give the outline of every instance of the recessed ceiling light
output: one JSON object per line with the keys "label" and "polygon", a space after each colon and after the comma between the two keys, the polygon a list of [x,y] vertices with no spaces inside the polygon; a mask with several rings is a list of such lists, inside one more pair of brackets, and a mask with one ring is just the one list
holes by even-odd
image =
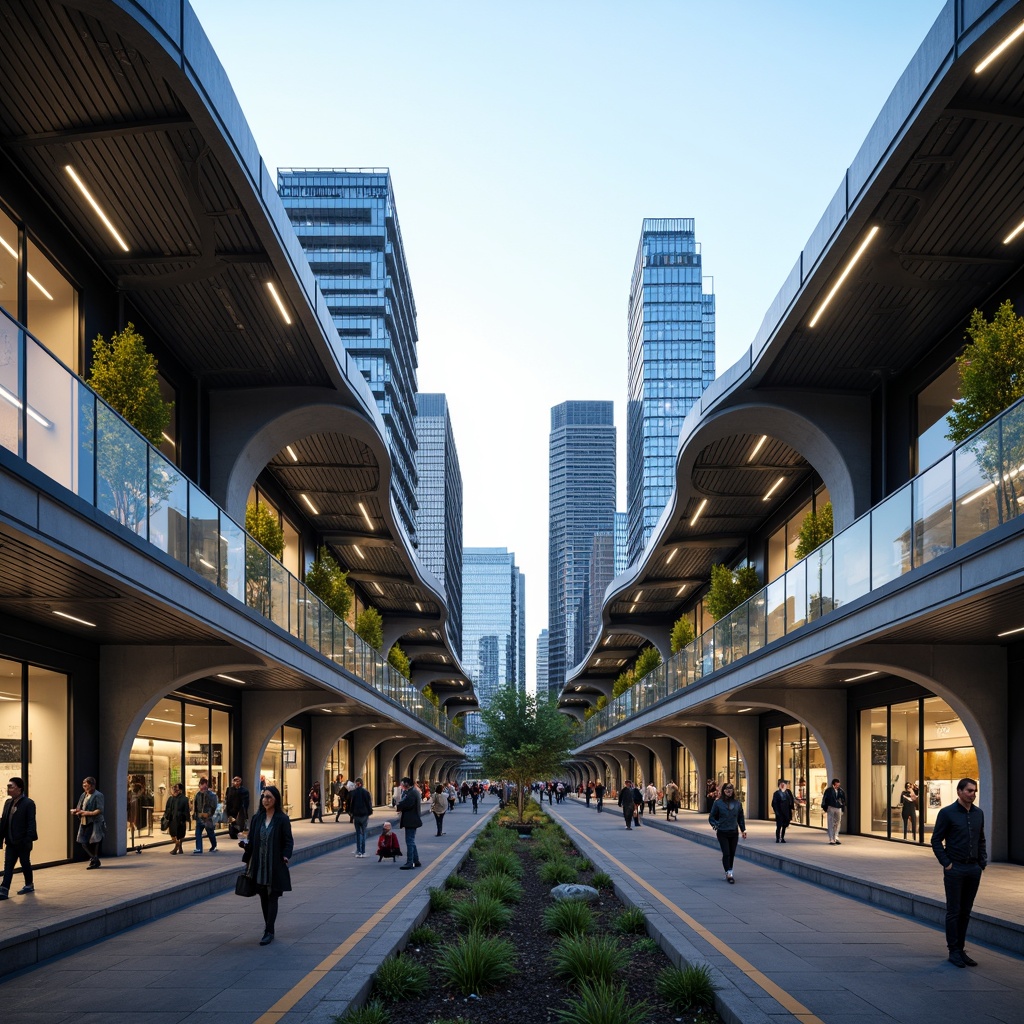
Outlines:
{"label": "recessed ceiling light", "polygon": [[376,581],[372,581],[372,584],[379,596],[384,594],[383,589],[380,584]]}
{"label": "recessed ceiling light", "polygon": [[217,674],[216,677],[224,680],[244,685],[246,685],[246,681],[229,675],[223,674]]}
{"label": "recessed ceiling light", "polygon": [[842,285],[873,239],[879,229],[877,225],[870,229],[868,234],[849,261],[840,276],[819,307],[814,316],[809,323],[809,327],[814,327]]}
{"label": "recessed ceiling light", "polygon": [[748,458],[748,463],[753,461],[767,440],[767,435],[762,435],[761,437],[752,450]]}
{"label": "recessed ceiling light", "polygon": [[990,51],[974,69],[975,73],[979,74],[1003,52],[1008,47],[1018,38],[1024,33],[1024,21],[1019,26],[1000,42],[994,49]]}
{"label": "recessed ceiling light", "polygon": [[694,526],[701,515],[704,511],[709,500],[705,497],[700,503],[692,518],[690,519],[689,523],[690,527]]}
{"label": "recessed ceiling light", "polygon": [[279,310],[282,317],[286,324],[290,325],[292,320],[273,282],[267,280],[266,286]]}
{"label": "recessed ceiling light", "polygon": [[71,178],[82,194],[107,229],[117,242],[124,252],[128,252],[129,248],[110,220],[71,165],[65,165],[65,170]]}
{"label": "recessed ceiling light", "polygon": [[856,681],[874,676],[880,673],[877,670],[864,673],[853,677],[849,677],[842,681],[849,682]]}
{"label": "recessed ceiling light", "polygon": [[72,621],[95,629],[97,624],[64,612],[54,610],[53,614],[64,619]]}
{"label": "recessed ceiling light", "polygon": [[779,477],[777,481],[775,482],[764,496],[762,500],[764,501],[768,501],[774,493],[784,481],[785,477]]}
{"label": "recessed ceiling light", "polygon": [[297,463],[299,461],[296,453],[291,445],[286,445],[286,450],[289,455],[293,461]]}
{"label": "recessed ceiling light", "polygon": [[743,713],[751,711],[753,709],[750,707],[745,707],[747,708],[738,709],[737,713]]}
{"label": "recessed ceiling light", "polygon": [[678,553],[679,548],[673,548],[668,557],[666,561],[666,565],[670,565],[675,558]]}
{"label": "recessed ceiling light", "polygon": [[374,530],[374,525],[368,514],[364,504],[359,501],[358,507],[364,518],[371,532]]}
{"label": "recessed ceiling light", "polygon": [[365,560],[365,556],[361,549],[358,545],[352,545],[356,553],[361,559]]}
{"label": "recessed ceiling light", "polygon": [[309,497],[304,493],[300,494],[302,499],[310,510],[314,515],[319,515],[318,509],[315,507]]}
{"label": "recessed ceiling light", "polygon": [[676,592],[677,597],[682,595],[687,588],[688,584],[684,584],[680,586]]}

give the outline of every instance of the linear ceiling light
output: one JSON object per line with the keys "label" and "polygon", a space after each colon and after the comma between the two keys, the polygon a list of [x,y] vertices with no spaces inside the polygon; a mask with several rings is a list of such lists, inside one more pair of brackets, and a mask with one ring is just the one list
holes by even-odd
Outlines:
{"label": "linear ceiling light", "polygon": [[814,327],[858,261],[865,251],[879,229],[877,225],[870,229],[868,234],[847,264],[845,268],[809,323],[809,327]]}
{"label": "linear ceiling light", "polygon": [[352,545],[356,553],[360,558],[360,559],[365,560],[365,556],[361,549],[358,545]]}
{"label": "linear ceiling light", "polygon": [[243,685],[246,685],[246,681],[239,678],[224,674],[217,674],[217,678],[236,683]]}
{"label": "linear ceiling light", "polygon": [[279,310],[280,313],[286,324],[290,325],[292,320],[273,282],[267,281],[266,286]]}
{"label": "linear ceiling light", "polygon": [[682,584],[676,592],[676,597],[681,596],[687,588],[688,584]]}
{"label": "linear ceiling light", "polygon": [[633,601],[637,602],[641,600],[643,595],[643,590],[638,590]]}
{"label": "linear ceiling light", "polygon": [[371,532],[374,530],[374,525],[368,514],[364,504],[359,501],[358,506]]}
{"label": "linear ceiling light", "polygon": [[104,211],[91,194],[89,190],[70,164],[65,166],[65,170],[104,225],[125,253],[130,251],[128,246]]}
{"label": "linear ceiling light", "polygon": [[416,601],[415,604],[416,609],[422,613],[423,609],[421,602]]}
{"label": "linear ceiling light", "polygon": [[708,498],[704,498],[701,502],[693,516],[689,521],[689,525],[693,527],[705,509],[708,502]]}
{"label": "linear ceiling light", "polygon": [[[53,301],[53,297],[49,292],[31,273],[27,273],[27,278],[48,300]],[[0,244],[16,261],[18,258],[18,253],[6,240],[0,237]]]}
{"label": "linear ceiling light", "polygon": [[767,435],[762,435],[761,437],[752,450],[748,458],[748,463],[753,461],[767,440]]}
{"label": "linear ceiling light", "polygon": [[294,463],[299,461],[298,457],[296,453],[291,445],[286,445],[286,450]]}
{"label": "linear ceiling light", "polygon": [[318,509],[314,506],[309,497],[304,493],[300,494],[302,499],[310,510],[314,515],[319,515]]}
{"label": "linear ceiling light", "polygon": [[990,51],[974,69],[976,74],[979,74],[1003,52],[1008,47],[1018,38],[1024,33],[1024,21],[999,44],[994,49]]}
{"label": "linear ceiling light", "polygon": [[679,548],[673,548],[668,557],[666,561],[666,565],[670,565],[673,561],[678,553]]}
{"label": "linear ceiling light", "polygon": [[870,671],[853,677],[849,677],[842,681],[849,682],[856,681],[874,676],[880,673],[877,671]]}
{"label": "linear ceiling light", "polygon": [[53,614],[64,619],[72,621],[95,629],[97,624],[63,612],[54,610]]}
{"label": "linear ceiling light", "polygon": [[[144,720],[163,724],[175,725],[180,727],[183,723],[179,720],[169,720],[147,716]],[[184,723],[184,728],[191,728],[196,727],[194,723],[186,723]]]}
{"label": "linear ceiling light", "polygon": [[775,482],[764,496],[762,500],[764,501],[768,501],[774,493],[784,481],[786,477],[782,476]]}
{"label": "linear ceiling light", "polygon": [[175,442],[165,431],[161,431],[161,435],[165,442],[169,444],[172,448],[176,448]]}
{"label": "linear ceiling light", "polygon": [[999,638],[1011,635],[1022,632],[1024,632],[1024,627],[1019,627],[1014,629],[1013,629],[999,633],[997,636]]}
{"label": "linear ceiling light", "polygon": [[379,596],[384,594],[383,589],[380,584],[380,583],[376,581],[372,581],[372,584]]}
{"label": "linear ceiling light", "polygon": [[1004,245],[1008,244],[1016,238],[1024,229],[1024,221],[1021,221],[1003,240]]}
{"label": "linear ceiling light", "polygon": [[629,612],[631,613],[635,612],[637,606],[635,602],[630,606]]}

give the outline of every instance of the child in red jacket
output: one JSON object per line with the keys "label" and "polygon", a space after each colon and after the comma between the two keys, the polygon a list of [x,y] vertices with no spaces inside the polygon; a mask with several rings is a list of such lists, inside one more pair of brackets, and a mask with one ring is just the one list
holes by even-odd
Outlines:
{"label": "child in red jacket", "polygon": [[402,854],[397,836],[394,833],[390,822],[385,822],[377,844],[378,862],[381,862],[385,858],[393,859],[401,856]]}

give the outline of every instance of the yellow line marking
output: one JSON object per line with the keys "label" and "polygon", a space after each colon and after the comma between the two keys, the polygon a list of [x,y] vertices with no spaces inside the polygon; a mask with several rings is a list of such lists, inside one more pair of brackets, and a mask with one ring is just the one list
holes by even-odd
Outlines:
{"label": "yellow line marking", "polygon": [[734,965],[796,1018],[806,1024],[824,1024],[824,1022],[729,946],[597,843],[591,837],[563,818],[563,823],[590,843],[636,883],[643,888],[728,959]]}
{"label": "yellow line marking", "polygon": [[291,1009],[336,967],[353,948],[365,937],[416,887],[437,867],[444,855],[457,845],[489,816],[486,812],[482,817],[438,854],[435,859],[423,872],[416,876],[375,912],[342,943],[258,1018],[253,1024],[278,1024]]}

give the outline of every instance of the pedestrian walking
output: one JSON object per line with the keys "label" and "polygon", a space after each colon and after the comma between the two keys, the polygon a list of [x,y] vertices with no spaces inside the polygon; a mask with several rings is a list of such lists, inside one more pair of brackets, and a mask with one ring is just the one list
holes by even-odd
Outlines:
{"label": "pedestrian walking", "polygon": [[706,785],[706,793],[707,809],[710,813],[715,801],[718,797],[718,786],[715,780],[708,778]]}
{"label": "pedestrian walking", "polygon": [[363,858],[366,854],[365,848],[368,819],[373,809],[372,799],[368,791],[364,787],[362,778],[356,778],[355,787],[349,794],[348,809],[354,825],[356,841],[356,858]]}
{"label": "pedestrian walking", "polygon": [[708,821],[717,835],[722,854],[722,861],[726,879],[731,884],[735,883],[733,866],[739,837],[746,839],[745,821],[741,802],[736,798],[733,783],[724,783],[721,788],[721,793],[713,805]]}
{"label": "pedestrian walking", "polygon": [[626,829],[632,831],[635,815],[635,795],[638,791],[633,786],[631,780],[627,780],[621,790],[618,797],[618,804],[622,810]]}
{"label": "pedestrian walking", "polygon": [[779,779],[777,789],[773,795],[771,805],[775,820],[775,843],[786,843],[785,833],[791,822],[795,812],[795,799],[788,787],[790,783],[785,779]]}
{"label": "pedestrian walking", "polygon": [[31,854],[34,842],[38,840],[35,802],[25,795],[24,780],[20,777],[11,777],[7,785],[7,798],[0,819],[0,844],[4,849],[3,875],[0,881],[0,900],[7,900],[16,863],[20,862],[24,883],[17,895],[34,893],[33,873]]}
{"label": "pedestrian walking", "polygon": [[323,798],[321,790],[321,785],[319,781],[314,781],[308,795],[308,800],[311,816],[310,823],[318,822],[323,823]]}
{"label": "pedestrian walking", "polygon": [[[174,783],[171,788],[171,793],[166,802],[163,814],[163,818],[167,825],[167,833],[174,843],[170,855],[183,855],[182,844],[191,822],[190,807],[188,799],[180,783]],[[248,821],[243,821],[242,830],[248,827]]]}
{"label": "pedestrian walking", "polygon": [[585,804],[587,808],[589,808],[594,794],[594,788],[593,783],[588,781],[585,792]]}
{"label": "pedestrian walking", "polygon": [[79,826],[76,841],[83,846],[89,855],[90,860],[87,870],[102,867],[99,855],[102,841],[105,835],[104,800],[103,794],[96,789],[96,779],[90,776],[85,778],[82,784],[83,792],[75,808],[71,809],[71,814],[78,818]]}
{"label": "pedestrian walking", "polygon": [[436,836],[440,837],[445,834],[443,830],[443,821],[447,808],[448,803],[446,794],[439,783],[434,789],[430,804],[432,812],[436,822],[437,829]]}
{"label": "pedestrian walking", "polygon": [[913,841],[917,841],[917,820],[918,790],[908,779],[900,798],[901,815],[903,826],[903,839],[907,840],[908,823],[912,832]]}
{"label": "pedestrian walking", "polygon": [[680,805],[679,794],[679,789],[674,780],[670,780],[665,789],[664,796],[666,811],[666,820],[677,820]]}
{"label": "pedestrian walking", "polygon": [[338,822],[342,813],[347,813],[347,808],[349,792],[345,784],[344,775],[339,772],[331,786],[331,806],[335,813],[335,823]]}
{"label": "pedestrian walking", "polygon": [[602,812],[604,796],[606,791],[605,787],[602,781],[599,781],[595,787],[594,790],[596,801],[596,809],[598,813]]}
{"label": "pedestrian walking", "polygon": [[193,816],[195,824],[195,848],[192,855],[203,855],[203,837],[204,831],[210,840],[210,853],[218,853],[214,817],[218,803],[216,795],[209,788],[208,778],[202,777],[199,782],[199,788],[193,800]]}
{"label": "pedestrian walking", "polygon": [[264,917],[265,929],[259,945],[268,945],[273,941],[280,897],[284,892],[291,891],[289,861],[293,851],[293,837],[291,823],[281,806],[281,796],[277,786],[267,785],[261,794],[261,809],[254,814],[250,822],[247,839],[242,840],[244,847],[243,860],[255,882]]}
{"label": "pedestrian walking", "polygon": [[228,787],[225,798],[225,811],[229,824],[229,838],[236,839],[239,833],[245,831],[248,825],[250,817],[250,794],[248,790],[243,784],[241,776],[235,776],[230,787]]}
{"label": "pedestrian walking", "polygon": [[416,830],[423,825],[420,814],[422,799],[419,790],[414,786],[411,778],[406,777],[401,780],[402,796],[398,803],[397,809],[400,813],[400,826],[405,832],[407,862],[400,868],[404,870],[421,867],[415,840]]}
{"label": "pedestrian walking", "polygon": [[478,814],[478,804],[480,797],[481,790],[479,783],[474,781],[474,782],[470,788],[470,796],[472,804],[473,813]]}
{"label": "pedestrian walking", "polygon": [[829,845],[842,845],[838,838],[840,830],[843,814],[846,807],[847,797],[840,784],[840,780],[836,778],[832,780],[831,786],[825,790],[821,802],[821,807],[826,813]]}
{"label": "pedestrian walking", "polygon": [[449,812],[454,811],[456,801],[457,793],[455,786],[451,783],[449,783],[446,789],[446,793]]}
{"label": "pedestrian walking", "polygon": [[977,962],[965,951],[965,941],[973,906],[987,862],[987,848],[984,830],[984,812],[974,805],[977,797],[978,781],[964,777],[957,784],[957,801],[941,809],[935,819],[931,842],[932,849],[943,868],[943,880],[946,899],[945,927],[949,962],[960,968],[977,966]]}
{"label": "pedestrian walking", "polygon": [[658,795],[657,788],[652,781],[645,789],[644,796],[650,814],[655,815],[656,811],[656,806]]}

